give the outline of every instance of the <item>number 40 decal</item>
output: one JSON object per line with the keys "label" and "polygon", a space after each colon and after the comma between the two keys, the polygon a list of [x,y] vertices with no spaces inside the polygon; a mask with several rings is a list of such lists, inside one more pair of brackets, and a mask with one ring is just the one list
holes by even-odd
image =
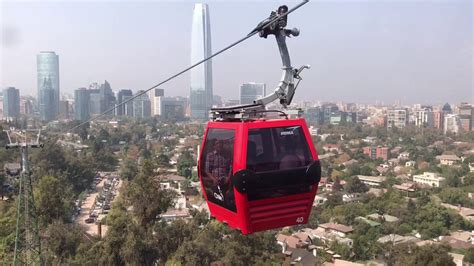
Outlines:
{"label": "number 40 decal", "polygon": [[303,223],[304,222],[304,218],[302,217],[297,217],[296,220],[297,223]]}

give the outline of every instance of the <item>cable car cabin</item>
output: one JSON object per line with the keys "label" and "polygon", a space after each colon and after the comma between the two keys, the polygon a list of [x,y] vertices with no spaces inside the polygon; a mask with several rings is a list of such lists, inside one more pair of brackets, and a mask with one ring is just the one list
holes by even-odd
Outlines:
{"label": "cable car cabin", "polygon": [[241,230],[245,234],[293,225],[307,223],[317,189],[321,174],[321,167],[305,121],[301,119],[279,119],[277,120],[260,120],[236,122],[209,122],[205,134],[198,165],[198,171],[203,191],[212,216],[234,228]]}

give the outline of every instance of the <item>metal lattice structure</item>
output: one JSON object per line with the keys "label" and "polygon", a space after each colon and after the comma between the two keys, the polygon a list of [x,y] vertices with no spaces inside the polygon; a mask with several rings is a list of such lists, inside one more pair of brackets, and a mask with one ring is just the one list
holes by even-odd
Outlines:
{"label": "metal lattice structure", "polygon": [[[19,190],[17,198],[17,214],[15,240],[14,255],[13,265],[43,265],[43,262],[41,254],[41,243],[39,231],[38,219],[34,201],[32,179],[29,169],[28,152],[29,148],[40,148],[44,146],[39,143],[40,132],[38,132],[37,138],[35,143],[27,142],[26,131],[24,136],[18,132],[6,131],[10,142],[6,147],[8,149],[19,149],[21,153],[21,172],[19,182]],[[10,135],[10,132],[20,136],[23,140],[22,142],[12,142]]]}

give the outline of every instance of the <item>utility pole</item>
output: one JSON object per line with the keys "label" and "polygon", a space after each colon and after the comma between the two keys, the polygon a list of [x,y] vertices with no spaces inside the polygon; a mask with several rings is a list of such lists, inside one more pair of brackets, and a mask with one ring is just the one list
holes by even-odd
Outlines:
{"label": "utility pole", "polygon": [[[26,131],[22,133],[17,131],[6,131],[10,143],[6,145],[6,149],[19,149],[21,153],[21,172],[19,182],[19,190],[17,200],[17,215],[15,239],[14,256],[13,265],[43,265],[44,263],[41,254],[41,243],[39,231],[38,219],[35,206],[33,192],[33,188],[31,176],[29,169],[28,152],[29,148],[42,148],[44,145],[39,143],[41,130],[38,131],[36,142],[28,142]],[[12,133],[19,136],[22,140],[21,142],[16,141],[12,143],[10,133]]]}

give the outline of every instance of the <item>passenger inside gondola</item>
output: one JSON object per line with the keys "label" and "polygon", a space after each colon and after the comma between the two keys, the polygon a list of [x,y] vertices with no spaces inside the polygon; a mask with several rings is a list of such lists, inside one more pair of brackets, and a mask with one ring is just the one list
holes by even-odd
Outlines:
{"label": "passenger inside gondola", "polygon": [[202,167],[202,177],[208,198],[213,202],[233,211],[236,211],[233,189],[230,178],[232,171],[232,163],[233,137],[222,139],[221,138],[226,136],[227,132],[210,132],[207,146],[204,151],[204,159]]}

